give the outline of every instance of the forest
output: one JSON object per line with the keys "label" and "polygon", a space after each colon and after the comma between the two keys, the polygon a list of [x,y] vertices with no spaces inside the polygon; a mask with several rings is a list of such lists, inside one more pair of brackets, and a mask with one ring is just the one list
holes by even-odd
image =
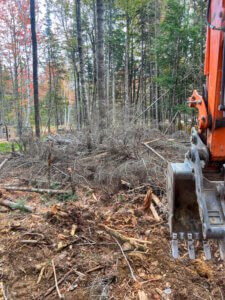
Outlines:
{"label": "forest", "polygon": [[[202,177],[202,170],[214,156],[209,154],[207,163],[203,160],[206,146],[210,154],[211,139],[208,147],[203,129],[212,130],[213,116],[202,116],[197,118],[197,110],[193,108],[208,103],[207,89],[210,85],[204,74],[204,66],[207,74],[206,33],[215,30],[224,40],[224,27],[219,28],[209,23],[210,3],[202,0],[0,0],[0,300],[52,300],[56,299],[101,300],[225,300],[224,262],[215,241],[208,242],[195,232],[197,239],[193,241],[192,234],[187,233],[188,239],[179,241],[179,256],[177,236],[168,227],[171,217],[171,193],[180,192],[179,198],[186,197],[185,209],[191,216],[191,226],[196,226],[194,216],[205,221],[197,207],[197,200],[193,208],[191,193],[198,196],[211,181]],[[189,161],[188,177],[195,179],[196,193],[192,184],[178,188],[170,185],[173,178],[168,167],[175,163],[186,166]],[[224,210],[224,172],[222,181],[216,181],[216,189],[208,188],[220,203],[220,208]],[[220,167],[219,172],[225,168],[224,161],[212,161],[211,174]],[[181,215],[176,215],[181,224],[188,220],[183,214],[181,202],[173,200],[180,210]],[[225,148],[223,134],[219,146],[215,149],[222,152]],[[214,226],[218,220],[214,207],[212,218]],[[198,158],[196,148],[200,145],[202,152]],[[195,94],[191,97],[195,89],[204,97]],[[185,174],[180,171],[181,184]],[[224,130],[222,121],[217,129]],[[224,23],[223,10],[219,16]],[[213,49],[219,46],[214,39]],[[219,6],[222,1],[211,1]]]}
{"label": "forest", "polygon": [[[77,1],[43,0],[36,3],[38,52],[38,65],[40,128],[43,133],[65,129],[81,129],[86,126],[104,129],[124,123],[142,123],[159,127],[166,121],[171,121],[177,111],[191,114],[184,103],[195,87],[201,90],[204,80],[203,76],[206,4],[202,1],[181,1],[177,0],[159,1],[140,0],[134,1]],[[0,81],[0,90],[1,122],[14,126],[20,134],[35,123],[33,98],[32,55],[29,0],[0,2],[2,12],[0,36],[1,42]]]}

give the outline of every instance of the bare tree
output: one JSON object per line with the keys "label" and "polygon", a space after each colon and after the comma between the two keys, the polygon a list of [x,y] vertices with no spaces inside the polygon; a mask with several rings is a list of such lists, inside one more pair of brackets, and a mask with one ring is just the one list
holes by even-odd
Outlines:
{"label": "bare tree", "polygon": [[30,0],[30,6],[31,26],[32,40],[33,60],[33,83],[34,97],[34,101],[35,121],[35,132],[37,137],[39,138],[40,136],[40,122],[39,107],[39,103],[38,84],[38,65],[37,46],[36,28],[35,11],[35,0]]}
{"label": "bare tree", "polygon": [[105,74],[104,53],[104,7],[103,0],[97,0],[96,5],[97,3],[97,77],[98,83],[97,81],[98,93],[99,115],[99,127],[101,132],[100,137],[100,142],[102,142],[103,136],[103,132],[106,127],[106,109],[105,88]]}
{"label": "bare tree", "polygon": [[78,49],[80,70],[79,71],[81,86],[82,101],[83,107],[83,124],[88,125],[89,125],[89,118],[86,92],[85,89],[84,69],[83,50],[83,42],[82,35],[81,16],[81,7],[80,0],[76,0],[76,10],[77,30],[77,37]]}

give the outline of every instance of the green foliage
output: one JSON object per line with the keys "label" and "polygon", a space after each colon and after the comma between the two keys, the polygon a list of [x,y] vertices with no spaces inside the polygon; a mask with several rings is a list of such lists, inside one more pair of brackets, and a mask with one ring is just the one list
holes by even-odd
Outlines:
{"label": "green foliage", "polygon": [[146,6],[149,2],[149,0],[116,0],[116,5],[120,8],[125,11],[125,13],[131,16],[135,16],[137,12],[137,11]]}
{"label": "green foliage", "polygon": [[[12,142],[8,142],[6,141],[4,142],[0,142],[0,153],[7,153],[12,151],[12,145],[13,143]],[[15,143],[17,144],[14,143],[14,144],[15,151],[19,151],[20,147],[19,148],[19,144]]]}
{"label": "green foliage", "polygon": [[200,52],[202,49],[200,48],[202,41],[202,29],[203,23],[199,22],[197,23],[193,21],[193,15],[189,11],[193,9],[190,3],[182,2],[179,0],[168,0],[165,13],[165,16],[159,25],[159,35],[155,42],[159,69],[159,74],[157,81],[162,88],[170,90],[170,99],[175,97],[175,102],[182,103],[185,88],[190,95],[193,88],[199,88],[194,86],[197,76],[202,76],[202,71],[199,71],[196,75],[194,69],[198,69]]}
{"label": "green foliage", "polygon": [[76,193],[74,194],[70,193],[66,193],[61,195],[57,195],[57,197],[56,197],[58,201],[63,202],[77,201],[78,199],[78,197]]}
{"label": "green foliage", "polygon": [[12,208],[17,210],[17,209],[23,212],[29,212],[29,211],[26,207],[27,198],[26,197],[22,197],[22,198],[17,199],[16,203],[12,203],[11,206]]}
{"label": "green foliage", "polygon": [[117,196],[118,201],[121,201],[122,202],[126,200],[124,195],[120,194]]}

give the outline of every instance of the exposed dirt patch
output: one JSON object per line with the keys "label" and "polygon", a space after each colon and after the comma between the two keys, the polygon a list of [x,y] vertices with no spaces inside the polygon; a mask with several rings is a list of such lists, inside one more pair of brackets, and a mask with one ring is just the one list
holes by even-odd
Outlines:
{"label": "exposed dirt patch", "polygon": [[[29,195],[29,203],[38,207],[35,214],[26,214],[15,212],[1,212],[1,234],[0,238],[1,264],[1,279],[9,299],[59,299],[55,289],[49,291],[55,284],[52,263],[52,259],[54,259],[58,281],[69,273],[59,286],[61,293],[68,299],[138,299],[143,293],[147,295],[148,299],[221,299],[221,293],[224,294],[225,275],[223,271],[224,265],[217,259],[207,263],[200,259],[191,262],[185,257],[175,262],[170,256],[168,233],[166,225],[156,223],[152,215],[142,211],[143,198],[141,197],[132,204],[133,196],[119,194],[107,199],[100,194],[93,194],[79,189],[77,201],[48,206],[41,201],[41,197],[35,194]],[[146,252],[137,251],[127,244],[123,244],[119,241],[134,273],[136,281],[133,280],[126,261],[118,245],[112,237],[101,228],[98,224],[104,224],[129,237],[145,240],[151,243]],[[27,197],[26,193],[15,193],[9,197]],[[202,258],[201,251],[198,258]]]}

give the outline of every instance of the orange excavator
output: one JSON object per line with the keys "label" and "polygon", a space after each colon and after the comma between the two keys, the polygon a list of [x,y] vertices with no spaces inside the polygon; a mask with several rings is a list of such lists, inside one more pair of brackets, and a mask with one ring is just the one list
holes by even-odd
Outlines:
{"label": "orange excavator", "polygon": [[171,236],[172,254],[174,258],[179,258],[180,246],[185,241],[188,251],[190,259],[196,259],[196,247],[199,247],[199,241],[202,241],[205,259],[211,259],[212,254],[212,244],[209,240],[214,240],[218,241],[221,259],[225,259],[225,0],[209,0],[207,11],[207,38],[206,43],[205,66],[204,72],[206,77],[206,83],[203,88],[203,94],[201,95],[195,90],[192,95],[188,100],[188,105],[197,109],[198,113],[198,124],[197,129],[192,127],[191,138],[191,147],[186,155],[183,163],[170,163],[168,167],[167,180],[167,191],[169,207],[169,224]]}

